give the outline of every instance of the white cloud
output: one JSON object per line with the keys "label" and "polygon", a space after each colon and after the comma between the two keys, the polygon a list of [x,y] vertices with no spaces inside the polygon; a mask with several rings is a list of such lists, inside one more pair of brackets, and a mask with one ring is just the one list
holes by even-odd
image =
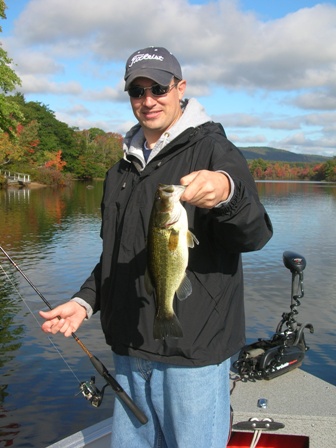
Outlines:
{"label": "white cloud", "polygon": [[271,142],[271,145],[279,148],[286,149],[290,148],[291,151],[301,153],[311,154],[315,154],[327,156],[333,156],[335,152],[335,139],[321,138],[314,139],[308,137],[304,132],[299,132],[282,139]]}
{"label": "white cloud", "polygon": [[225,124],[225,126],[234,127],[255,127],[261,125],[261,118],[255,115],[248,114],[244,113],[240,113],[236,114],[228,114],[216,115],[212,117],[214,120]]}
{"label": "white cloud", "polygon": [[226,127],[239,128],[255,128],[290,130],[295,130],[299,127],[302,122],[302,117],[293,117],[287,118],[276,116],[269,114],[266,117],[265,115],[234,113],[236,114],[225,114],[213,116],[214,120],[223,123]]}
{"label": "white cloud", "polygon": [[75,109],[75,113],[72,113],[73,109],[71,108],[66,111],[60,111],[55,114],[57,119],[68,124],[71,127],[77,127],[80,129],[98,128],[108,132],[112,131],[123,135],[135,124],[135,120],[133,121],[126,121],[122,122],[112,118],[110,119],[97,119],[93,117],[91,113],[86,110],[80,111],[81,108]]}
{"label": "white cloud", "polygon": [[74,81],[68,82],[59,82],[51,81],[47,78],[42,76],[36,76],[27,74],[29,75],[21,75],[22,85],[23,86],[21,90],[23,94],[40,93],[48,94],[50,93],[58,95],[60,94],[71,95],[78,95],[82,93],[82,88],[79,83]]}
{"label": "white cloud", "polygon": [[92,101],[118,101],[123,102],[128,101],[128,97],[123,90],[123,87],[117,88],[106,87],[101,90],[97,91],[89,91],[85,92],[84,96],[87,100]]}
{"label": "white cloud", "polygon": [[241,146],[254,146],[265,145],[266,141],[266,140],[265,136],[260,134],[250,135],[243,137],[239,134],[230,133],[229,137],[236,145]]}
{"label": "white cloud", "polygon": [[[96,0],[30,0],[16,21],[14,32],[4,40],[6,48],[16,64],[18,73],[22,80],[22,92],[31,96],[48,94],[48,102],[53,110],[60,114],[59,96],[66,95],[70,104],[82,103],[87,110],[91,109],[89,104],[125,103],[128,99],[123,90],[124,61],[134,49],[159,44],[170,49],[179,58],[188,83],[187,96],[210,97],[220,89],[232,93],[243,92],[257,103],[258,112],[242,103],[240,114],[222,114],[221,97],[209,112],[235,133],[240,132],[240,140],[254,139],[255,142],[270,141],[273,136],[261,134],[263,129],[277,133],[281,129],[286,137],[276,140],[288,148],[300,140],[307,147],[315,143],[315,139],[303,138],[307,127],[314,125],[307,120],[309,112],[331,112],[336,109],[336,6],[327,3],[305,8],[276,19],[263,20],[256,12],[241,10],[239,0],[219,0],[196,6],[185,0]],[[93,127],[100,123],[103,130],[112,125],[126,129],[128,119],[125,115],[116,120],[106,120],[103,114],[94,118],[83,109],[83,114],[77,113],[66,115],[72,125]],[[316,119],[321,135],[321,142],[332,147],[334,127],[325,114],[318,114]],[[243,132],[253,130],[251,138]],[[225,103],[225,111],[230,110],[230,105]],[[56,95],[53,103],[51,95]],[[293,138],[291,131],[297,132]],[[266,104],[261,112],[262,103]]]}
{"label": "white cloud", "polygon": [[254,14],[240,11],[235,1],[224,0],[196,7],[183,0],[147,0],[142,2],[113,0],[95,3],[90,0],[32,0],[17,22],[17,37],[26,46],[48,49],[48,53],[70,57],[84,55],[99,59],[121,61],[134,49],[152,44],[162,44],[170,48],[181,60],[191,81],[201,79],[236,88],[247,87],[273,89],[287,89],[325,85],[335,73],[336,35],[336,8],[331,5],[318,5],[313,8],[303,9],[279,19],[263,23]]}
{"label": "white cloud", "polygon": [[[336,89],[330,89],[321,89],[313,91],[299,95],[294,99],[293,104],[302,109],[317,110],[336,110]],[[336,79],[336,72],[335,77]]]}
{"label": "white cloud", "polygon": [[81,116],[90,117],[91,115],[91,113],[89,109],[83,105],[81,104],[76,104],[66,110],[63,110],[63,112],[60,112],[65,114],[69,117],[70,116]]}

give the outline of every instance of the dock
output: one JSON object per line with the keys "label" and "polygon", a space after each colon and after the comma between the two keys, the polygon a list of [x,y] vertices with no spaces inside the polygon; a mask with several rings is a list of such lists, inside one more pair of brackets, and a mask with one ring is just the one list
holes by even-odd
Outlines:
{"label": "dock", "polygon": [[8,185],[15,184],[21,185],[22,186],[29,185],[31,182],[30,175],[28,174],[13,172],[8,171],[0,170],[0,174],[6,178],[7,180]]}

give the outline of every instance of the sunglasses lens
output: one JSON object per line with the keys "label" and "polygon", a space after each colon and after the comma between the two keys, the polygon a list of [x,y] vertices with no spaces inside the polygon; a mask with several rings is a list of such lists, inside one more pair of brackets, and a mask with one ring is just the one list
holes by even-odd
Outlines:
{"label": "sunglasses lens", "polygon": [[133,98],[139,98],[143,96],[145,91],[144,88],[135,86],[129,88],[128,91],[129,96]]}
{"label": "sunglasses lens", "polygon": [[151,89],[152,94],[156,96],[159,96],[167,94],[168,90],[169,90],[169,86],[164,86],[157,84],[155,85],[153,85]]}
{"label": "sunglasses lens", "polygon": [[130,97],[135,98],[140,98],[145,94],[145,90],[149,89],[154,96],[162,96],[166,94],[170,91],[171,87],[172,86],[163,86],[159,84],[154,84],[153,86],[147,87],[133,86],[128,89],[128,93]]}

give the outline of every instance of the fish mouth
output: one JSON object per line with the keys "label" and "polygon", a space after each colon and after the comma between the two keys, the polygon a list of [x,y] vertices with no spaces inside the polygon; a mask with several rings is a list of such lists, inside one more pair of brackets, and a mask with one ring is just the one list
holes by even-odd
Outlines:
{"label": "fish mouth", "polygon": [[174,198],[178,198],[179,199],[181,195],[182,195],[186,188],[186,186],[180,185],[175,185],[159,184],[158,188],[162,193],[166,193],[167,197],[168,195],[172,195]]}
{"label": "fish mouth", "polygon": [[165,217],[160,223],[159,227],[164,228],[168,228],[175,224],[179,221],[181,213],[179,207],[176,208],[177,203],[179,203],[181,197],[186,188],[186,187],[181,185],[177,185],[159,184],[157,189],[155,203],[154,207],[160,215],[165,215]]}

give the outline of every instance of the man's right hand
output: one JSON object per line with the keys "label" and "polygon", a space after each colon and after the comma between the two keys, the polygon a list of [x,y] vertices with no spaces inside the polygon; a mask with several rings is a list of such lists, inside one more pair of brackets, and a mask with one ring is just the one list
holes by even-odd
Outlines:
{"label": "man's right hand", "polygon": [[85,308],[74,301],[69,301],[49,311],[39,311],[40,316],[46,320],[42,325],[42,330],[47,333],[55,334],[59,332],[63,333],[65,337],[69,337],[73,332],[77,331],[77,330],[87,316],[87,312]]}

